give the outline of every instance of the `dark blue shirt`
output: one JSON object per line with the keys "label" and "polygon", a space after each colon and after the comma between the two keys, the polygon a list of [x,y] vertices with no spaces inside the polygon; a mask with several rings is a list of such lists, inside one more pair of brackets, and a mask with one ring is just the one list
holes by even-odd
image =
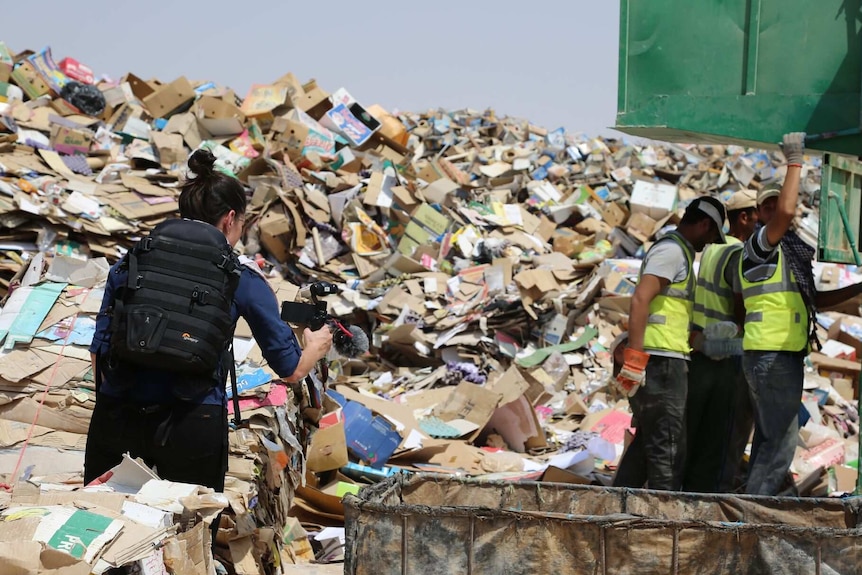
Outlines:
{"label": "dark blue shirt", "polygon": [[[246,319],[264,358],[279,377],[287,377],[295,371],[301,355],[301,349],[291,328],[281,320],[279,306],[274,293],[265,279],[253,270],[243,265],[241,276],[232,306],[232,315],[235,323],[240,316]],[[99,391],[110,396],[129,400],[137,403],[156,404],[174,401],[171,391],[172,384],[180,375],[164,371],[139,368],[134,373],[135,380],[132,385],[119,386],[105,374]],[[110,341],[110,318],[106,312],[112,301],[115,289],[126,282],[127,271],[119,268],[119,262],[112,267],[107,280],[101,309],[97,317],[95,333],[90,349],[90,353],[99,353],[103,358],[107,357]],[[198,401],[204,404],[221,405],[226,403],[225,387],[217,384]]]}

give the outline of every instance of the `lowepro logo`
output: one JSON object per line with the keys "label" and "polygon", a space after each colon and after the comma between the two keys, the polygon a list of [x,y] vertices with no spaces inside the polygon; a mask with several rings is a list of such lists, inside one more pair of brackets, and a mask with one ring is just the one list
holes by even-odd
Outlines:
{"label": "lowepro logo", "polygon": [[198,339],[192,336],[187,332],[186,332],[181,335],[181,336],[184,341],[191,343],[198,343],[199,341]]}

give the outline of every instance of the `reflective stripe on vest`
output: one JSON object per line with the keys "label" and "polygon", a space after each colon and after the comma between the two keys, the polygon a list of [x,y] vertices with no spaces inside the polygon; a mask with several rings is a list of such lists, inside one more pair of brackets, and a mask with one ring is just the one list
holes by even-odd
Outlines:
{"label": "reflective stripe on vest", "polygon": [[687,274],[683,280],[670,284],[660,291],[650,303],[648,320],[644,336],[644,349],[670,351],[685,354],[690,353],[689,333],[692,317],[693,299],[695,280],[692,268],[694,254],[685,241],[673,231],[654,245],[662,241],[675,241],[681,248],[686,258]]}
{"label": "reflective stripe on vest", "polygon": [[731,236],[727,236],[727,245],[715,244],[708,246],[701,256],[694,297],[693,316],[692,323],[694,327],[702,330],[709,325],[722,321],[734,321],[734,301],[732,287],[724,280],[724,272],[729,259],[742,249],[742,243]]}
{"label": "reflective stripe on vest", "polygon": [[808,342],[808,317],[807,310],[792,272],[788,266],[779,246],[777,264],[771,277],[755,282],[749,282],[741,272],[744,258],[740,258],[739,271],[746,313],[745,329],[743,341],[743,349],[753,351],[783,351],[796,352],[806,349]]}

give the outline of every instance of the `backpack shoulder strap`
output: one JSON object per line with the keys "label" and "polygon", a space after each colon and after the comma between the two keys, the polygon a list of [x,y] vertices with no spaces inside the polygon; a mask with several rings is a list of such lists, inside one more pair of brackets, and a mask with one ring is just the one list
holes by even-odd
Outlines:
{"label": "backpack shoulder strap", "polygon": [[229,373],[231,381],[232,397],[232,401],[234,412],[233,424],[238,428],[242,425],[242,419],[240,410],[238,386],[236,371],[236,365],[232,343],[231,342],[230,351],[230,356]]}

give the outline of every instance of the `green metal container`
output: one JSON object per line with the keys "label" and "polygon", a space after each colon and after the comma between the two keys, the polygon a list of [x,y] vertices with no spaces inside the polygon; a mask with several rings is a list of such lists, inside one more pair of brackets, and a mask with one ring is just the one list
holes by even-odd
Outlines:
{"label": "green metal container", "polygon": [[807,144],[809,148],[856,156],[862,155],[862,72],[862,1],[850,0],[621,0],[621,19],[617,129],[630,134],[659,140],[749,144],[758,147],[778,143],[785,132],[803,131],[813,137]]}
{"label": "green metal container", "polygon": [[818,257],[820,261],[854,264],[858,266],[862,265],[862,256],[859,251],[862,240],[860,236],[860,218],[862,218],[862,163],[843,156],[827,154],[824,159],[822,171],[819,212]]}

